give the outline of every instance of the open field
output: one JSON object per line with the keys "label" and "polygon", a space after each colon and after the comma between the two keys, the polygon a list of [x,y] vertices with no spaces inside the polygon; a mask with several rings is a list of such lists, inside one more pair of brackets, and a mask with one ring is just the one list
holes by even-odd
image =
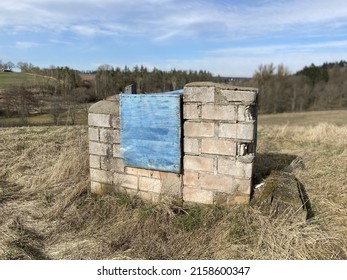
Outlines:
{"label": "open field", "polygon": [[[87,108],[91,104],[80,103],[76,100],[71,100],[61,95],[52,97],[52,94],[42,94],[42,88],[49,86],[53,87],[62,82],[52,77],[28,73],[6,72],[0,72],[0,127],[6,127],[27,125],[31,125],[35,126],[39,125],[66,124],[76,124],[83,125],[87,124]],[[19,87],[23,85],[29,89],[33,96],[29,95],[30,99],[25,99],[25,102],[20,103],[20,99],[19,90],[14,93],[6,94],[6,89],[13,87]],[[26,112],[23,118],[19,117],[21,109]]]}
{"label": "open field", "polygon": [[95,81],[95,74],[80,74],[82,80]]}
{"label": "open field", "polygon": [[36,75],[28,73],[8,72],[0,72],[0,90],[8,88],[12,86],[19,86],[24,83],[33,82],[34,82],[37,77]]}
{"label": "open field", "polygon": [[6,72],[0,72],[0,89],[5,89],[11,86],[15,85],[19,85],[25,82],[30,81],[32,81],[36,78],[32,75],[24,73]]}
{"label": "open field", "polygon": [[[26,123],[24,125],[30,126],[49,125],[54,124],[54,120],[52,114],[39,114],[35,115],[29,116],[25,119]],[[78,109],[74,108],[75,119],[74,120],[76,125],[86,125],[88,121],[88,113],[87,109],[88,105],[81,104]],[[23,120],[19,117],[12,117],[10,118],[0,118],[0,127],[8,127],[23,126]],[[70,112],[68,110],[61,113],[58,118],[58,125],[68,125],[72,124],[72,120]]]}
{"label": "open field", "polygon": [[[285,169],[296,159],[300,159],[301,164],[291,172],[303,185],[311,202],[314,217],[306,221],[302,214],[302,208],[289,204],[274,211],[255,201],[248,205],[227,209],[220,207],[192,205],[178,205],[170,201],[157,205],[150,205],[124,195],[114,194],[96,197],[89,193],[88,147],[86,126],[0,128],[0,259],[347,259],[347,124],[341,123],[340,117],[346,119],[345,111],[338,113],[339,117],[327,117],[328,112],[316,113],[313,119],[310,114],[259,116],[257,159],[255,165],[256,182],[275,183],[284,189],[290,185]],[[287,120],[296,120],[288,125]],[[325,121],[314,123],[314,119]]]}
{"label": "open field", "polygon": [[332,123],[338,125],[347,125],[347,110],[336,110],[332,111],[315,111],[311,112],[291,113],[286,113],[267,115],[258,115],[258,121],[260,125],[280,125],[299,126],[303,126],[316,125],[320,123]]}

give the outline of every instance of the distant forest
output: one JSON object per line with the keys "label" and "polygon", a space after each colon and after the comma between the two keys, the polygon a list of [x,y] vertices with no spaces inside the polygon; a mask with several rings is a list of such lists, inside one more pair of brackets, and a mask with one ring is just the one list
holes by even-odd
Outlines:
{"label": "distant forest", "polygon": [[322,110],[343,109],[347,108],[347,61],[339,61],[341,62],[325,63],[320,66],[311,65],[306,67],[294,74],[290,74],[287,68],[281,64],[276,67],[272,64],[259,66],[251,80],[247,81],[247,85],[253,86],[259,88],[260,93],[259,98],[259,111],[262,113],[271,113],[292,112],[314,110]]}
{"label": "distant forest", "polygon": [[58,67],[40,68],[28,63],[21,62],[16,65],[11,62],[3,63],[0,59],[0,72],[11,72],[14,68],[18,68],[20,72],[35,75],[35,81],[25,82],[19,85],[15,84],[9,88],[1,90],[0,114],[4,117],[21,116],[26,116],[43,103],[51,113],[58,115],[67,108],[71,109],[77,104],[94,102],[119,93],[129,84],[136,84],[137,93],[143,93],[169,91],[183,88],[186,83],[197,81],[207,81],[229,83],[239,86],[255,87],[259,89],[259,113],[299,112],[301,111],[316,110],[347,109],[347,62],[343,61],[324,64],[320,66],[312,64],[293,74],[282,64],[276,66],[272,64],[260,65],[251,78],[240,78],[213,76],[210,72],[202,70],[198,71],[190,71],[176,70],[164,71],[155,68],[151,70],[144,66],[136,66],[131,69],[126,66],[122,69],[113,67],[109,65],[102,65],[95,71],[79,71],[66,67]]}

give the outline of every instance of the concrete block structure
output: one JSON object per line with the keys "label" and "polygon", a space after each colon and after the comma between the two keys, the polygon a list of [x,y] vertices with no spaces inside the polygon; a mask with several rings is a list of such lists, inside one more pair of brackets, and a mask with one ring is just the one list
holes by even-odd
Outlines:
{"label": "concrete block structure", "polygon": [[[256,149],[257,116],[256,108],[258,89],[237,87],[227,84],[220,84],[203,82],[187,84],[184,88],[181,97],[181,131],[180,135],[182,144],[180,173],[156,170],[135,166],[127,166],[124,157],[124,149],[122,141],[121,117],[119,100],[103,100],[91,106],[89,110],[89,140],[91,191],[98,194],[114,191],[136,195],[147,201],[158,202],[167,199],[208,204],[229,205],[249,202],[252,186],[253,165]],[[163,151],[157,150],[159,156]]]}

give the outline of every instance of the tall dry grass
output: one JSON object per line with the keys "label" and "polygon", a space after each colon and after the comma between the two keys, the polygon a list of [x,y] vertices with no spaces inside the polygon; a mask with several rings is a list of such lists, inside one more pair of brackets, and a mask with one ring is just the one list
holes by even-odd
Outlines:
{"label": "tall dry grass", "polygon": [[1,129],[0,164],[0,258],[18,259],[346,259],[347,254],[346,181],[346,150],[347,126],[338,127],[331,124],[322,124],[308,127],[259,126],[258,153],[260,160],[256,166],[259,180],[270,180],[273,169],[280,172],[295,158],[300,156],[305,165],[305,169],[295,169],[294,174],[304,185],[311,201],[315,217],[308,222],[301,218],[301,207],[288,207],[275,215],[266,211],[258,204],[236,206],[230,209],[215,206],[189,205],[180,206],[170,202],[152,205],[122,194],[113,194],[97,197],[88,192],[89,183],[87,127],[46,127]]}

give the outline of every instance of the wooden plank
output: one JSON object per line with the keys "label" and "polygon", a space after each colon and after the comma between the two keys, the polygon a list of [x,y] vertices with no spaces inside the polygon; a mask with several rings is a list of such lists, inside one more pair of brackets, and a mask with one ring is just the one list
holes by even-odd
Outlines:
{"label": "wooden plank", "polygon": [[121,151],[126,166],[130,166],[148,169],[180,173],[181,169],[181,116],[180,101],[181,97],[180,93],[153,94],[140,94],[136,95],[122,94],[120,96],[121,139]]}

